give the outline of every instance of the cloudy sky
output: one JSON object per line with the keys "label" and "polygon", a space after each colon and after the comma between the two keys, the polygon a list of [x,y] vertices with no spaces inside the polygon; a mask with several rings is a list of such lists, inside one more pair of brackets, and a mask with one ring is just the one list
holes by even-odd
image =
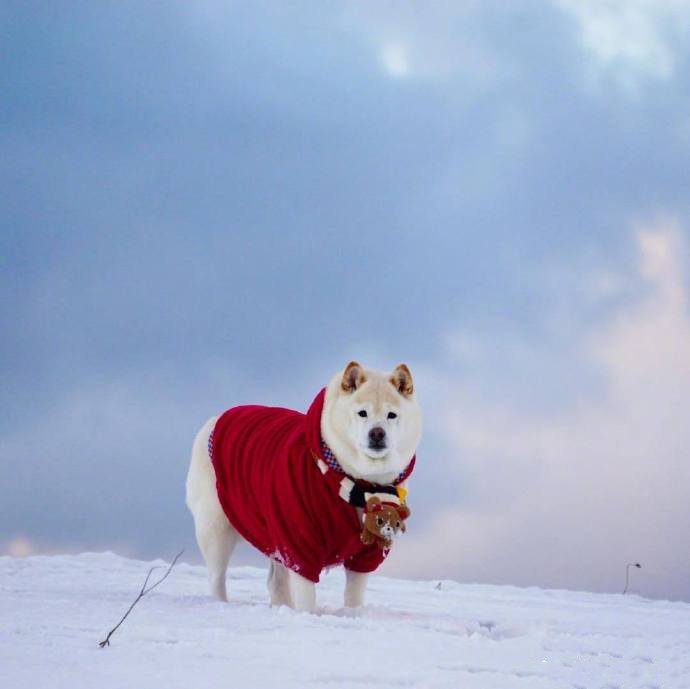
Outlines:
{"label": "cloudy sky", "polygon": [[685,0],[515,2],[383,2],[239,3],[201,2],[5,3],[0,11],[3,51],[0,79],[1,286],[0,551],[17,554],[107,548],[141,557],[169,556],[185,545],[189,560],[198,558],[182,490],[193,435],[207,417],[236,403],[257,402],[305,408],[330,375],[352,358],[383,369],[407,361],[415,376],[425,415],[425,434],[411,491],[412,527],[385,567],[389,575],[620,591],[626,562],[641,561],[633,588],[649,596],[690,599],[690,423],[690,313],[688,302],[690,223],[690,4]]}

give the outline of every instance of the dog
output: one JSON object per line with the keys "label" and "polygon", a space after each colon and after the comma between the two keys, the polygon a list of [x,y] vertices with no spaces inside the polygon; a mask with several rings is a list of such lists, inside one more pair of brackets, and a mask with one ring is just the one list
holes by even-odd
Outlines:
{"label": "dog", "polygon": [[421,437],[422,420],[411,373],[404,363],[388,373],[366,368],[353,360],[319,393],[306,414],[286,409],[248,405],[236,407],[208,420],[195,437],[186,485],[186,501],[194,519],[196,538],[207,567],[211,594],[227,602],[226,569],[234,548],[242,537],[269,557],[268,587],[271,605],[286,605],[300,611],[315,611],[316,599],[315,586],[323,569],[341,564],[346,568],[345,607],[362,606],[368,573],[376,569],[388,551],[361,541],[363,508],[372,497],[397,506],[405,503],[407,480],[414,466],[416,449]]}

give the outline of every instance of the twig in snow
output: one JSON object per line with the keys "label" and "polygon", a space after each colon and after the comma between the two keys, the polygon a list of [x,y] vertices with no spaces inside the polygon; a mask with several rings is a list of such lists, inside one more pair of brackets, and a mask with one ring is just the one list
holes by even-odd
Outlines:
{"label": "twig in snow", "polygon": [[142,598],[165,580],[168,576],[179,558],[185,550],[181,550],[174,558],[163,576],[157,581],[147,588],[151,575],[156,570],[161,568],[158,566],[152,567],[147,574],[141,589],[138,595],[121,619],[114,628],[110,630],[106,637],[103,641],[99,642],[99,646],[103,648],[110,645],[110,638],[114,632],[118,629],[138,602]]}
{"label": "twig in snow", "polygon": [[629,571],[631,567],[635,567],[636,568],[641,569],[641,564],[639,563],[628,563],[626,566],[626,578],[625,585],[624,589],[622,593],[625,594],[627,593],[629,585]]}

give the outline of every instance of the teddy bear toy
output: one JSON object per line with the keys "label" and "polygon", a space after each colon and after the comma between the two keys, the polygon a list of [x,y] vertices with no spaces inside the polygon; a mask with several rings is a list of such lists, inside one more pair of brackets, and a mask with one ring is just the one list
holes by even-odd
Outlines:
{"label": "teddy bear toy", "polygon": [[361,539],[364,544],[376,543],[382,549],[387,550],[391,547],[393,538],[399,533],[406,531],[405,521],[410,515],[410,511],[406,504],[397,505],[392,503],[382,502],[378,497],[374,496],[367,500],[364,510],[364,521]]}

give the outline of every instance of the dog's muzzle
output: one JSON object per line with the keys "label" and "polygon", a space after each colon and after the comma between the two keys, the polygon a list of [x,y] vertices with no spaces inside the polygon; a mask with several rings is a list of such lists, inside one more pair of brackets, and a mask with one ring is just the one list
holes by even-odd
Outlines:
{"label": "dog's muzzle", "polygon": [[386,449],[386,433],[385,429],[381,428],[380,426],[376,426],[370,430],[368,435],[369,443],[369,448],[375,450],[381,450]]}

